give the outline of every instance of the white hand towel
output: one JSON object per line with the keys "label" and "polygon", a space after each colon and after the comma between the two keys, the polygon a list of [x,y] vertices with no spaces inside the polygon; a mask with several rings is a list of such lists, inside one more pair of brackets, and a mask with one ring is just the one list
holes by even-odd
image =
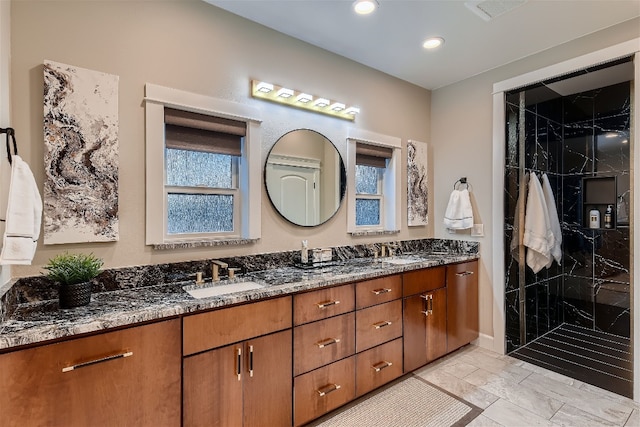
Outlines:
{"label": "white hand towel", "polygon": [[0,264],[15,264],[30,265],[36,250],[37,242],[40,234],[43,206],[42,200],[32,173],[29,167],[19,156],[15,155],[12,160],[11,180],[9,186],[9,194],[7,206],[5,233],[3,237],[3,246],[0,255]]}
{"label": "white hand towel", "polygon": [[553,258],[548,262],[547,269],[551,266],[554,258],[558,264],[561,264],[562,256],[561,244],[562,242],[562,232],[561,228],[554,196],[547,174],[544,174],[542,178],[543,193],[547,209],[550,226],[553,236],[553,243],[550,252]]}
{"label": "white hand towel", "polygon": [[444,224],[446,228],[457,230],[458,229],[468,229],[473,227],[473,212],[468,189],[458,190],[454,189],[451,194],[445,213],[444,220]]}
{"label": "white hand towel", "polygon": [[551,230],[548,215],[548,210],[544,198],[540,182],[536,175],[531,173],[526,209],[525,228],[523,244],[528,248],[526,258],[527,264],[535,274],[548,264],[551,258],[551,248],[553,244],[553,234]]}

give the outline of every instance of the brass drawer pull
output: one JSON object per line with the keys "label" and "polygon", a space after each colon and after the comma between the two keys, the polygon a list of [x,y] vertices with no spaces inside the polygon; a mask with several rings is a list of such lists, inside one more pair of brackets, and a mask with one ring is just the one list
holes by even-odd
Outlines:
{"label": "brass drawer pull", "polygon": [[329,384],[316,390],[318,394],[322,397],[328,394],[341,388],[342,387],[338,384]]}
{"label": "brass drawer pull", "polygon": [[336,344],[340,342],[340,339],[338,338],[331,338],[324,340],[316,343],[316,344],[319,348],[323,348],[330,345]]}
{"label": "brass drawer pull", "polygon": [[384,369],[393,365],[393,363],[391,362],[383,361],[371,366],[373,370],[374,368],[375,372],[379,372]]}
{"label": "brass drawer pull", "polygon": [[393,290],[389,288],[381,288],[379,289],[375,289],[370,292],[375,293],[373,294],[378,295],[390,292]]}
{"label": "brass drawer pull", "polygon": [[69,372],[81,368],[96,364],[113,360],[123,358],[129,357],[133,355],[133,352],[126,352],[101,358],[93,360],[62,368],[62,372]]}
{"label": "brass drawer pull", "polygon": [[250,377],[253,377],[253,373],[254,357],[254,350],[253,345],[250,345],[249,348],[249,373]]}
{"label": "brass drawer pull", "polygon": [[315,304],[317,305],[319,309],[323,309],[331,306],[339,304],[341,302],[338,300],[335,300],[331,301],[327,301]]}
{"label": "brass drawer pull", "polygon": [[463,276],[473,275],[475,273],[472,271],[463,271],[465,272],[456,273],[456,276],[462,277]]}
{"label": "brass drawer pull", "polygon": [[381,321],[383,322],[374,323],[373,326],[375,329],[379,329],[388,326],[389,326],[393,323],[390,321]]}

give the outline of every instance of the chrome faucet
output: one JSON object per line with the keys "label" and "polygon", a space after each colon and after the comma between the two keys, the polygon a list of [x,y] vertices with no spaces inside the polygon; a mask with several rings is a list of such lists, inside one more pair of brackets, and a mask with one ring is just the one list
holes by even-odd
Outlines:
{"label": "chrome faucet", "polygon": [[219,269],[226,269],[228,268],[228,264],[224,262],[216,260],[212,260],[212,282],[215,282],[220,280],[219,275]]}

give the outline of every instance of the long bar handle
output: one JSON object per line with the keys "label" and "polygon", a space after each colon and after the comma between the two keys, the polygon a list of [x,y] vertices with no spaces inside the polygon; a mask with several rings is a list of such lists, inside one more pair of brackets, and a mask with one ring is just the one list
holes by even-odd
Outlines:
{"label": "long bar handle", "polygon": [[465,272],[456,273],[456,276],[462,277],[464,276],[473,275],[474,273],[474,271],[463,271]]}
{"label": "long bar handle", "polygon": [[375,289],[370,292],[374,293],[375,295],[379,295],[390,292],[393,290],[389,288],[378,288],[380,289]]}
{"label": "long bar handle", "polygon": [[97,359],[62,368],[63,373],[72,371],[81,368],[96,364],[105,362],[117,359],[129,357],[133,355],[133,352],[124,352],[126,353],[121,353],[109,356],[104,357]]}
{"label": "long bar handle", "polygon": [[236,373],[238,381],[241,381],[241,375],[242,355],[242,349],[237,347],[236,352],[236,359],[237,357],[236,364]]}
{"label": "long bar handle", "polygon": [[384,369],[393,365],[393,362],[383,361],[373,365],[372,364],[372,368],[376,371],[374,372],[379,372]]}
{"label": "long bar handle", "polygon": [[250,345],[249,348],[249,376],[252,377],[253,377],[254,372],[253,368],[254,362],[254,349],[253,345]]}
{"label": "long bar handle", "polygon": [[419,296],[425,300],[424,304],[425,310],[420,312],[426,316],[433,314],[433,295],[431,294],[427,294],[425,295],[421,295]]}
{"label": "long bar handle", "polygon": [[319,309],[324,309],[333,305],[341,304],[339,300],[331,300],[329,301],[322,302],[320,303],[316,303]]}
{"label": "long bar handle", "polygon": [[316,343],[316,344],[319,348],[323,348],[328,346],[331,345],[336,344],[340,342],[340,339],[338,338],[331,338],[324,340]]}
{"label": "long bar handle", "polygon": [[426,294],[424,295],[420,295],[420,299],[421,298],[425,300],[423,304],[424,310],[421,310],[420,313],[426,315],[424,316],[429,316],[428,302],[430,294]]}
{"label": "long bar handle", "polygon": [[324,386],[319,389],[316,390],[318,394],[322,397],[328,394],[341,388],[342,387],[338,384],[329,384],[325,386]]}
{"label": "long bar handle", "polygon": [[372,326],[376,329],[379,329],[388,326],[389,326],[393,323],[390,321],[381,321],[383,322],[378,322],[373,324]]}

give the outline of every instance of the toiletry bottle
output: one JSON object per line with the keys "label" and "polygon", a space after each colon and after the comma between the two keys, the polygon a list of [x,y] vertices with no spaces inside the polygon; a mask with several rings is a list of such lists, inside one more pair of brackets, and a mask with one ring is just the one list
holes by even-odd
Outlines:
{"label": "toiletry bottle", "polygon": [[604,216],[604,228],[608,229],[612,228],[613,222],[613,217],[612,219],[613,213],[613,205],[608,205]]}
{"label": "toiletry bottle", "polygon": [[596,229],[600,228],[600,213],[598,209],[591,209],[589,213],[589,228],[594,229]]}

